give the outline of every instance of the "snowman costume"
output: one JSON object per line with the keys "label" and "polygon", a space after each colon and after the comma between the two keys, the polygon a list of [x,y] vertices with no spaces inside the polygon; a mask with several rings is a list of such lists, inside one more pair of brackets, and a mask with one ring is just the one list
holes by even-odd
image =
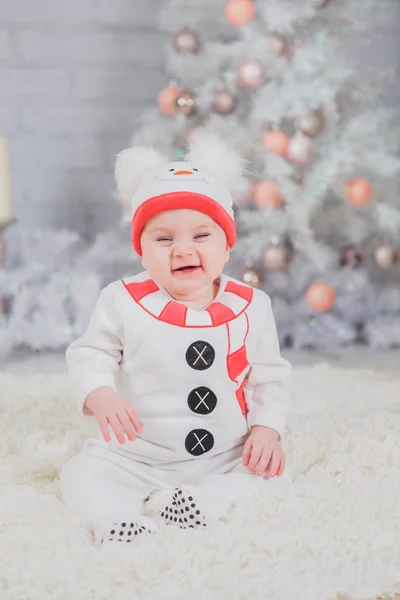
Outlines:
{"label": "snowman costume", "polygon": [[[142,431],[135,440],[120,445],[111,429],[112,442],[108,443],[101,437],[88,439],[81,451],[67,462],[61,473],[61,490],[66,503],[95,533],[96,542],[119,540],[129,542],[137,535],[156,531],[158,521],[183,527],[204,527],[214,519],[225,515],[234,503],[264,489],[288,484],[289,470],[276,479],[258,478],[242,466],[243,447],[253,424],[273,428],[283,438],[287,408],[290,365],[281,355],[270,298],[263,292],[221,273],[217,297],[202,310],[195,310],[176,300],[145,272],[113,282],[102,290],[85,333],[70,345],[66,353],[70,378],[81,415],[87,395],[96,389],[108,386],[130,399],[143,424]],[[137,177],[134,167],[138,149],[129,149],[120,154],[117,161],[116,176],[120,193],[125,184],[120,173],[129,171],[135,190],[130,196],[132,204],[132,244],[140,256],[140,232],[151,217],[165,210],[189,208],[209,214],[224,230],[230,247],[236,242],[231,197],[228,190],[197,164],[186,162],[157,164]],[[144,500],[150,496],[149,506],[158,518],[143,516]]]}

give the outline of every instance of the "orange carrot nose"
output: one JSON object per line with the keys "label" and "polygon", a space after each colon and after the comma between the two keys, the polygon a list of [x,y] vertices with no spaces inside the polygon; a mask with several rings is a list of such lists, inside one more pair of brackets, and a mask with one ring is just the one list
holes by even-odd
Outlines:
{"label": "orange carrot nose", "polygon": [[185,170],[182,170],[174,172],[174,176],[177,175],[193,174],[193,172],[191,171]]}

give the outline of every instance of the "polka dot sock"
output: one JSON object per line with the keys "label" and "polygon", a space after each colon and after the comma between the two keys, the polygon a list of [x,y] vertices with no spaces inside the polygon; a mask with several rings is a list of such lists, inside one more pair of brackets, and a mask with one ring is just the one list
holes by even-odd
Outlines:
{"label": "polka dot sock", "polygon": [[197,505],[194,496],[188,491],[183,488],[175,488],[171,502],[159,513],[167,525],[174,525],[184,529],[189,528],[198,528],[207,526],[206,520],[203,514]]}
{"label": "polka dot sock", "polygon": [[127,520],[109,521],[107,525],[104,525],[95,532],[95,541],[96,545],[109,542],[121,542],[130,543],[140,536],[153,533],[157,530],[156,524],[151,520],[145,517],[135,520]]}

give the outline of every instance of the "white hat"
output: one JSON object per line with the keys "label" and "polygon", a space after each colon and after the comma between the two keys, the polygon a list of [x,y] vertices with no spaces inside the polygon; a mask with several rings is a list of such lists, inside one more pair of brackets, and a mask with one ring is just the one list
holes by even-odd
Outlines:
{"label": "white hat", "polygon": [[[225,232],[228,244],[232,249],[236,240],[236,230],[234,218],[232,197],[226,186],[217,181],[209,170],[203,169],[197,161],[193,160],[167,163],[155,150],[143,147],[133,147],[122,151],[117,157],[115,176],[119,194],[123,202],[131,207],[132,243],[136,252],[141,256],[140,237],[145,224],[154,216],[166,210],[191,209],[205,213],[217,222]],[[232,159],[229,165],[230,179],[238,181],[238,171],[242,179],[241,166]],[[226,165],[216,164],[213,172],[220,170],[226,176]],[[207,164],[207,160],[201,160],[201,164]]]}

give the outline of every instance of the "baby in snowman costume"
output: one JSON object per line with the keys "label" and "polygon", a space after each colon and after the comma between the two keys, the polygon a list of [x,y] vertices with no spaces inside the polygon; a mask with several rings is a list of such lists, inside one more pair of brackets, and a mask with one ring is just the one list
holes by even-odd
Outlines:
{"label": "baby in snowman costume", "polygon": [[[98,439],[89,438],[80,452],[68,460],[61,473],[60,484],[65,504],[94,532],[95,542],[130,542],[139,536],[155,533],[163,523],[184,528],[205,528],[214,520],[225,516],[233,505],[262,490],[291,483],[282,447],[288,399],[290,364],[281,357],[271,303],[268,295],[222,273],[236,238],[232,198],[226,187],[203,168],[211,156],[190,154],[187,161],[168,163],[154,149],[130,148],[118,154],[116,166],[117,187],[121,197],[132,204],[132,243],[146,271],[112,283],[102,290],[85,333],[67,348],[68,370],[80,412],[97,420],[102,431]],[[227,171],[222,154],[212,169],[216,176]]]}

